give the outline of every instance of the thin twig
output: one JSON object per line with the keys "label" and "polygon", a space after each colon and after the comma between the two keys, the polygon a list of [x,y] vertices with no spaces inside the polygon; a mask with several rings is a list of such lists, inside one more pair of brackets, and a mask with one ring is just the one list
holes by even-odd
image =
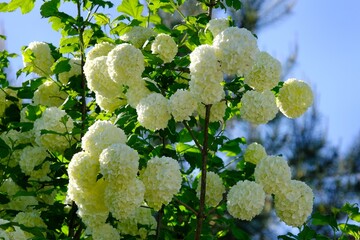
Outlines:
{"label": "thin twig", "polygon": [[175,197],[173,199],[177,202],[182,205],[186,208],[192,212],[196,215],[198,215],[198,212],[196,211],[191,207],[187,204]]}
{"label": "thin twig", "polygon": [[189,126],[186,121],[183,121],[183,124],[188,131],[190,133],[191,137],[195,143],[195,144],[198,148],[201,152],[202,151],[202,147],[193,133],[191,128]]}

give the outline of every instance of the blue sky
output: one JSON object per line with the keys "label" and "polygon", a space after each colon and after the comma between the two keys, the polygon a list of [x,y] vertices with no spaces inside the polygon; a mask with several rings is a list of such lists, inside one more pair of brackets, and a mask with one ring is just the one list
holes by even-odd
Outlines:
{"label": "blue sky", "polygon": [[[323,118],[322,122],[327,130],[331,142],[345,150],[354,139],[360,136],[360,32],[360,0],[352,0],[335,1],[324,0],[298,0],[291,16],[264,29],[258,33],[260,50],[265,50],[280,60],[284,60],[291,51],[296,43],[299,49],[296,67],[289,76],[309,82],[316,94],[316,101]],[[41,19],[39,12],[36,8],[31,14],[21,15],[18,11],[11,13],[0,13],[0,26],[3,25],[8,39],[6,43],[7,49],[11,52],[20,53],[21,47],[33,41],[47,41],[57,45],[60,35],[52,30],[46,19]],[[22,67],[20,57],[12,66],[13,72]]]}

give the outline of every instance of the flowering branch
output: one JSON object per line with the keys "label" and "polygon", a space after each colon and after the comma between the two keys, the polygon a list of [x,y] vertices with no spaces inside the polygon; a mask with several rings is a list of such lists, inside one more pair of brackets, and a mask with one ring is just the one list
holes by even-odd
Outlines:
{"label": "flowering branch", "polygon": [[196,211],[190,206],[182,201],[175,197],[174,196],[174,200],[185,207],[196,215],[199,213]]}
{"label": "flowering branch", "polygon": [[206,111],[205,117],[204,132],[204,136],[203,147],[201,153],[202,157],[201,176],[201,186],[200,199],[200,203],[199,210],[197,216],[197,225],[195,235],[196,233],[195,238],[196,240],[200,240],[203,222],[205,216],[204,212],[205,206],[206,183],[207,168],[208,146],[208,133],[210,118],[210,110],[212,105],[205,105]]}
{"label": "flowering branch", "polygon": [[193,133],[191,128],[189,126],[186,121],[183,121],[183,123],[185,127],[188,131],[192,138],[195,143],[195,144],[198,148],[201,152],[202,150],[202,148],[204,147],[202,147]]}

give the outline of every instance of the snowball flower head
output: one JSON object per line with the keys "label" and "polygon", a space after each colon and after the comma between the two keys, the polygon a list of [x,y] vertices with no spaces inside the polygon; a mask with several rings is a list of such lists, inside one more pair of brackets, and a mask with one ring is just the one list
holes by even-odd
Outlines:
{"label": "snowball flower head", "polygon": [[181,89],[179,89],[170,97],[169,102],[170,110],[175,120],[175,121],[180,122],[184,120],[190,120],[190,117],[196,109],[197,107],[197,102],[189,91]]}
{"label": "snowball flower head", "polygon": [[109,240],[120,239],[120,235],[116,228],[113,227],[109,224],[105,224],[105,223],[92,229],[92,238],[98,240]]}
{"label": "snowball flower head", "polygon": [[70,79],[72,77],[77,75],[81,75],[82,70],[81,67],[81,59],[79,58],[71,58],[68,63],[69,63],[70,67],[70,70],[66,72],[63,72],[59,74],[59,80],[62,84],[66,85]]}
{"label": "snowball flower head", "polygon": [[256,57],[256,61],[250,71],[245,75],[244,82],[253,88],[258,91],[270,90],[276,86],[280,80],[281,74],[281,65],[279,61],[266,52],[259,52]]}
{"label": "snowball flower head", "polygon": [[45,106],[54,107],[58,107],[63,104],[66,99],[69,95],[64,91],[60,90],[60,88],[57,84],[57,83],[51,80],[47,80],[41,85],[38,88],[34,93],[33,100],[34,104],[36,105],[40,104]]}
{"label": "snowball flower head", "polygon": [[99,93],[95,93],[95,99],[98,106],[99,106],[101,110],[103,110],[107,112],[113,112],[118,108],[127,104],[125,97],[125,94],[121,93],[120,92],[119,96],[112,97],[108,97],[100,94]]}
{"label": "snowball flower head", "polygon": [[219,60],[221,61],[222,70],[227,74],[237,74],[241,76],[248,72],[251,68],[255,61],[257,53],[259,52],[256,39],[251,32],[244,28],[230,27],[220,33],[214,38],[213,45]]}
{"label": "snowball flower head", "polygon": [[68,172],[69,178],[73,186],[78,189],[84,191],[87,189],[92,189],[97,180],[97,177],[99,173],[99,161],[88,153],[86,152],[79,152],[74,154],[69,164],[68,168]]}
{"label": "snowball flower head", "polygon": [[130,180],[136,178],[138,170],[139,161],[139,157],[138,152],[126,145],[120,143],[116,143],[104,149],[100,155],[99,159],[100,163],[100,171],[103,176],[110,181],[118,179],[116,178],[121,178],[122,181]]}
{"label": "snowball flower head", "polygon": [[276,104],[276,100],[274,94],[269,90],[263,92],[251,91],[247,91],[243,96],[241,100],[240,116],[245,120],[257,125],[261,124],[265,124],[276,116],[278,109]]}
{"label": "snowball flower head", "polygon": [[313,202],[314,196],[311,188],[303,182],[295,180],[292,180],[285,189],[282,193],[275,196],[275,209],[278,216],[282,220],[287,224],[294,227],[299,227],[304,224],[312,212],[313,206]]}
{"label": "snowball flower head", "polygon": [[275,194],[281,192],[284,187],[290,182],[291,178],[291,171],[289,166],[287,162],[283,157],[275,156],[268,156],[262,159],[258,163],[255,168],[254,177],[255,177],[255,181],[263,186],[265,192],[269,194]]}
{"label": "snowball flower head", "polygon": [[[207,172],[206,185],[205,204],[210,207],[216,207],[220,202],[223,198],[223,194],[225,193],[225,187],[219,175],[213,172]],[[200,181],[199,183],[196,190],[197,194],[197,196],[200,200],[201,189],[201,186]]]}
{"label": "snowball flower head", "polygon": [[140,77],[145,68],[144,61],[144,57],[141,51],[132,45],[127,43],[122,43],[124,44],[117,45],[114,49],[109,52],[107,60],[108,71],[110,76],[112,80],[119,84],[130,85],[132,80],[132,79],[136,79]]}
{"label": "snowball flower head", "polygon": [[151,91],[146,87],[146,83],[145,80],[150,81],[150,79],[146,78],[139,78],[138,80],[134,79],[134,80],[129,87],[125,95],[126,95],[127,101],[130,106],[134,108],[136,108],[136,107],[140,101],[142,99],[150,95]]}
{"label": "snowball flower head", "polygon": [[156,36],[154,41],[151,46],[151,50],[153,54],[157,54],[161,60],[162,59],[164,63],[168,63],[172,61],[176,55],[178,51],[178,48],[176,43],[173,38],[169,35],[162,33],[160,33],[160,34]]}
{"label": "snowball flower head", "polygon": [[223,87],[220,83],[216,82],[210,82],[198,80],[194,80],[192,79],[189,83],[190,92],[197,101],[202,103],[205,104],[215,104],[219,102],[220,102],[224,95],[224,91]]}
{"label": "snowball flower head", "polygon": [[115,45],[111,43],[107,42],[103,42],[101,43],[95,44],[95,46],[90,50],[86,56],[86,61],[90,61],[98,57],[105,56],[107,56],[110,51],[114,48],[115,48]]}
{"label": "snowball flower head", "polygon": [[137,48],[141,48],[147,40],[151,37],[156,35],[154,31],[150,28],[145,28],[141,26],[133,26],[130,31],[127,32],[121,36],[120,37],[121,40],[129,42],[135,46]]}
{"label": "snowball flower head", "polygon": [[138,120],[141,125],[150,130],[157,130],[166,128],[169,121],[171,117],[169,109],[169,101],[165,97],[158,93],[152,93],[146,97],[142,99],[136,107],[136,109],[138,116]]}
{"label": "snowball flower head", "polygon": [[[23,62],[25,67],[29,66],[33,67],[33,72],[43,77],[52,75],[51,67],[54,63],[54,59],[51,54],[51,50],[48,44],[44,42],[40,42],[34,41],[36,42],[31,42],[28,46],[24,51],[23,56]],[[34,58],[31,57],[32,54]]]}
{"label": "snowball flower head", "polygon": [[85,64],[84,69],[84,73],[86,77],[87,81],[87,85],[91,91],[93,91],[99,94],[110,98],[118,96],[122,93],[123,87],[119,84],[113,81],[112,80],[108,72],[107,61],[107,56],[102,56],[96,58],[92,60],[88,60]]}
{"label": "snowball flower head", "polygon": [[303,81],[292,78],[287,80],[279,91],[276,101],[279,108],[282,113],[289,118],[296,118],[301,116],[313,103],[313,94],[311,89],[308,84]]}
{"label": "snowball flower head", "polygon": [[45,148],[37,146],[31,147],[33,146],[26,146],[22,151],[20,157],[19,166],[20,164],[21,171],[27,175],[30,175],[34,170],[34,168],[44,162],[44,161],[48,155],[48,154]]}
{"label": "snowball flower head", "polygon": [[123,130],[119,128],[110,122],[108,121],[96,121],[93,125],[89,127],[88,131],[85,134],[82,139],[82,148],[91,155],[96,156],[94,157],[99,157],[102,151],[106,148],[110,146],[115,143],[126,143],[127,138]]}
{"label": "snowball flower head", "polygon": [[35,142],[51,151],[55,151],[62,152],[69,147],[69,140],[66,136],[53,133],[49,133],[41,134],[41,130],[47,130],[56,132],[62,134],[71,132],[74,126],[73,121],[66,113],[64,110],[61,110],[56,107],[51,107],[46,109],[43,113],[41,117],[34,122],[34,129],[36,137]]}
{"label": "snowball flower head", "polygon": [[219,33],[223,31],[229,27],[229,20],[225,18],[220,18],[222,19],[211,19],[208,23],[206,29],[209,29],[214,37],[216,37]]}
{"label": "snowball flower head", "polygon": [[206,84],[210,82],[219,83],[223,81],[223,74],[221,70],[220,64],[216,55],[215,50],[212,46],[204,44],[206,45],[201,45],[195,48],[193,52],[190,55],[190,62],[189,68],[191,76],[191,81],[200,81]]}
{"label": "snowball flower head", "polygon": [[248,146],[245,151],[244,155],[244,159],[246,162],[250,162],[256,165],[262,159],[268,156],[267,155],[265,148],[262,145],[255,142],[248,145]]}
{"label": "snowball flower head", "polygon": [[142,173],[140,177],[143,182],[145,186],[145,199],[148,205],[156,210],[160,210],[160,209],[163,204],[167,204],[171,201],[173,196],[180,190],[182,179],[179,165],[177,161],[171,158],[167,157],[154,157],[148,161],[146,169]]}
{"label": "snowball flower head", "polygon": [[142,204],[144,200],[144,196],[145,188],[143,182],[136,178],[135,178],[130,181],[131,182],[121,183],[118,181],[110,181],[105,190],[105,204],[109,209],[113,216],[119,220],[126,219],[134,215],[136,209]]}
{"label": "snowball flower head", "polygon": [[249,221],[253,219],[256,215],[260,214],[264,207],[265,201],[265,197],[266,195],[261,185],[255,182],[246,180],[244,181],[240,181],[234,186],[230,190],[227,196],[227,209],[230,214],[231,215],[236,218]]}

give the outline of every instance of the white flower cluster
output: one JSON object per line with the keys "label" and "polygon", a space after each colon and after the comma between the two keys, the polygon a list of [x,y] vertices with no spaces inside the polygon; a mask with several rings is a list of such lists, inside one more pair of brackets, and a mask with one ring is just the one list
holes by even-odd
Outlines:
{"label": "white flower cluster", "polygon": [[244,82],[253,88],[258,91],[270,90],[276,86],[280,80],[281,74],[281,65],[279,61],[266,52],[259,52],[256,57],[256,60],[250,71],[246,75],[245,73]]}
{"label": "white flower cluster", "polygon": [[280,219],[284,221],[288,225],[296,227],[299,227],[304,224],[312,212],[313,206],[313,202],[314,196],[311,188],[303,182],[295,180],[291,180],[289,184],[287,184],[284,190],[279,194],[275,196],[275,208],[276,212]]}
{"label": "white flower cluster", "polygon": [[153,130],[163,129],[167,127],[168,122],[171,118],[169,106],[169,100],[159,93],[152,93],[144,98],[140,100],[140,101],[136,107],[136,109],[138,116],[138,120],[141,125],[148,129]]}
{"label": "white flower cluster", "polygon": [[248,145],[248,146],[245,151],[244,155],[244,159],[246,162],[250,162],[256,165],[257,164],[258,164],[260,160],[268,156],[267,155],[265,148],[262,145],[255,142]]}
{"label": "white flower cluster", "polygon": [[[225,193],[225,187],[219,175],[213,172],[208,172],[207,174],[206,181],[205,204],[210,207],[216,207],[220,202],[223,198],[223,194]],[[196,190],[197,194],[197,196],[200,200],[201,186],[200,181],[199,183]]]}
{"label": "white flower cluster", "polygon": [[117,229],[110,225],[111,224],[105,224],[105,223],[103,224],[98,226],[92,229],[92,235],[93,239],[100,240],[109,240],[120,239],[120,235],[117,230]]}
{"label": "white flower cluster", "polygon": [[211,19],[208,23],[206,29],[209,29],[214,37],[216,37],[219,33],[223,31],[227,28],[229,27],[229,20],[224,18],[219,18],[221,19]]}
{"label": "white flower cluster", "polygon": [[91,126],[90,126],[88,130],[85,134],[82,139],[82,148],[91,155],[98,158],[103,150],[111,145],[116,143],[120,143],[124,144],[128,140],[123,130],[117,127],[109,121],[97,121]]}
{"label": "white flower cluster", "polygon": [[163,204],[168,204],[171,200],[174,195],[180,190],[182,179],[179,165],[177,161],[171,158],[167,157],[154,157],[147,162],[147,166],[145,170],[141,173],[140,177],[143,182],[145,186],[145,199],[148,205],[156,210],[159,210]]}
{"label": "white flower cluster", "polygon": [[33,103],[37,105],[39,104],[50,107],[58,107],[63,104],[66,99],[68,95],[65,91],[61,90],[59,85],[55,82],[51,80],[48,80],[41,84],[38,88],[34,93],[33,99]]}
{"label": "white flower cluster", "polygon": [[81,60],[78,58],[72,58],[69,60],[70,70],[67,72],[63,72],[59,74],[59,80],[62,84],[66,85],[69,82],[70,78],[74,76],[81,75],[81,70],[82,72],[81,65]]}
{"label": "white flower cluster", "polygon": [[265,201],[265,197],[266,195],[261,185],[255,182],[246,180],[244,181],[240,181],[234,186],[230,190],[227,196],[227,210],[232,216],[240,219],[249,221],[253,219],[256,215],[260,214],[264,207]]}
{"label": "white flower cluster", "polygon": [[120,39],[124,41],[129,42],[135,46],[137,48],[142,48],[142,47],[147,40],[151,37],[156,35],[156,33],[150,28],[145,28],[141,26],[135,26],[131,28],[132,29],[121,36],[120,35]]}
{"label": "white flower cluster", "polygon": [[[216,103],[211,106],[210,116],[209,120],[210,122],[214,122],[223,121],[223,118],[225,114],[227,106],[225,101],[221,101],[221,102]],[[205,106],[201,103],[199,103],[198,106],[197,110],[199,115],[200,116],[205,119],[206,115],[206,110]]]}
{"label": "white flower cluster", "polygon": [[144,62],[144,57],[141,51],[132,45],[127,43],[122,44],[118,45],[113,49],[109,53],[107,59],[108,72],[112,80],[120,85],[131,85],[132,80],[135,79],[141,78],[142,73],[145,69]]}
{"label": "white flower cluster", "polygon": [[87,53],[86,58],[87,58],[86,61],[90,61],[98,57],[105,56],[107,56],[108,55],[110,51],[114,49],[116,45],[115,45],[111,43],[106,42],[102,42],[102,43],[95,44],[95,46]]}
{"label": "white flower cluster", "polygon": [[281,189],[290,181],[291,177],[291,171],[286,160],[282,157],[278,156],[268,156],[260,160],[256,166],[254,174],[256,182],[260,183],[264,188],[265,192],[269,194],[275,194],[281,192]]}
{"label": "white flower cluster", "polygon": [[27,146],[21,152],[19,164],[22,172],[27,175],[31,175],[34,170],[34,168],[43,163],[45,159],[49,156],[45,148],[37,146]]}
{"label": "white flower cluster", "polygon": [[[15,222],[26,227],[32,227],[47,228],[47,226],[42,219],[40,215],[40,212],[36,211],[32,211],[28,212],[19,212],[15,217],[13,220],[13,222]],[[30,239],[34,237],[35,236],[31,233],[27,232],[22,232],[24,233],[26,237],[25,239]]]}
{"label": "white flower cluster", "polygon": [[213,45],[218,58],[220,60],[222,69],[226,74],[236,74],[240,76],[245,74],[250,71],[256,59],[256,56],[259,51],[257,44],[257,40],[251,32],[244,28],[228,27],[214,38]]}
{"label": "white flower cluster", "polygon": [[176,43],[173,38],[169,35],[163,33],[159,33],[155,38],[151,46],[151,50],[153,54],[157,54],[161,60],[162,59],[164,63],[168,63],[172,61],[176,55],[178,51],[178,48]]}
{"label": "white flower cluster", "polygon": [[[25,67],[31,66],[33,69],[32,71],[40,76],[44,76],[44,77],[52,75],[51,67],[54,63],[54,59],[51,54],[51,50],[48,44],[44,42],[38,42],[34,41],[36,42],[31,42],[28,46],[24,51],[23,56],[23,62]],[[28,55],[31,55],[30,60]]]}
{"label": "white flower cluster", "polygon": [[151,94],[151,92],[146,86],[146,80],[151,80],[147,78],[143,78],[145,79],[137,79],[139,80],[134,79],[134,80],[129,88],[125,94],[127,99],[128,104],[134,108],[136,108],[140,101],[142,99],[146,97]]}
{"label": "white flower cluster", "polygon": [[179,89],[170,97],[169,102],[171,113],[175,120],[175,121],[180,122],[184,120],[190,120],[190,116],[193,114],[197,107],[197,103],[194,98],[192,94],[188,91],[183,89]]}
{"label": "white flower cluster", "polygon": [[275,95],[269,90],[266,90],[262,92],[252,91],[248,91],[242,96],[241,103],[240,114],[243,119],[248,121],[254,124],[265,124],[269,121],[275,118],[278,111]]}
{"label": "white flower cluster", "polygon": [[[35,141],[38,145],[46,148],[51,151],[62,152],[70,146],[72,140],[71,136],[65,136],[62,134],[67,134],[71,132],[74,126],[73,124],[73,120],[68,116],[64,110],[61,110],[56,107],[51,107],[46,109],[43,113],[41,117],[34,122],[34,129],[36,137]],[[42,130],[53,131],[51,132],[42,134]]]}
{"label": "white flower cluster", "polygon": [[299,117],[312,105],[313,101],[313,94],[311,89],[308,84],[303,81],[292,78],[293,79],[288,79],[280,90],[276,100],[277,100],[277,104],[281,112],[286,116],[290,118],[295,118]]}

